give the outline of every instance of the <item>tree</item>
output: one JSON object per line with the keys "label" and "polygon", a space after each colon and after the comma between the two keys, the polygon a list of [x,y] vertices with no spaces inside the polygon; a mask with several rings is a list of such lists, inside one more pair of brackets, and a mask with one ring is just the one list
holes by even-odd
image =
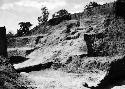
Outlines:
{"label": "tree", "polygon": [[89,15],[87,16],[92,15],[93,11],[92,13],[92,8],[99,6],[101,5],[95,2],[90,2],[89,4],[85,6],[85,10],[87,10],[87,15]]}
{"label": "tree", "polygon": [[24,35],[28,35],[30,31],[29,32],[29,28],[33,25],[29,22],[20,22],[19,25],[20,25],[20,29],[18,30],[17,31],[17,35],[20,36]]}
{"label": "tree", "polygon": [[7,35],[6,33],[6,37],[9,38],[14,36],[15,35],[11,32],[10,31]]}
{"label": "tree", "polygon": [[52,18],[56,18],[61,17],[65,15],[69,15],[68,11],[64,9],[63,9],[59,10],[59,11],[54,13],[52,16]]}
{"label": "tree", "polygon": [[49,25],[53,26],[58,24],[63,21],[67,20],[71,20],[71,16],[70,12],[69,14],[67,10],[63,9],[62,9],[57,12],[55,12],[52,16],[52,20],[51,18],[48,22]]}
{"label": "tree", "polygon": [[85,9],[88,9],[99,6],[101,5],[96,2],[90,2],[89,4],[85,6]]}
{"label": "tree", "polygon": [[38,17],[38,20],[39,24],[45,24],[47,21],[49,16],[49,12],[47,8],[48,7],[43,7],[42,9],[41,7],[42,15],[43,16]]}

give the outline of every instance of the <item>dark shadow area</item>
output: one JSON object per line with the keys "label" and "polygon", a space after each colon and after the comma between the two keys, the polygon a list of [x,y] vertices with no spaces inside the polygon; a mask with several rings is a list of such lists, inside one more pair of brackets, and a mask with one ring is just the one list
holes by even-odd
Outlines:
{"label": "dark shadow area", "polygon": [[4,26],[5,27],[0,27],[0,55],[5,56],[3,57],[7,57],[7,46],[6,33],[6,27]]}
{"label": "dark shadow area", "polygon": [[118,16],[125,18],[125,12],[124,14],[125,10],[125,1],[123,0],[118,0],[116,1],[115,12],[116,16],[117,16],[120,17]]}
{"label": "dark shadow area", "polygon": [[[0,72],[0,89],[27,89],[29,88],[25,86],[21,86],[21,83],[19,86],[19,81],[17,84],[17,78],[20,76],[15,76],[16,75],[18,74],[13,75],[10,73],[5,72],[1,71]],[[5,84],[6,81],[6,84],[9,84],[7,85],[5,85]],[[15,77],[13,77],[14,75]],[[11,75],[10,76],[10,74],[11,74]]]}
{"label": "dark shadow area", "polygon": [[42,36],[38,36],[36,40],[35,39],[35,44],[38,44],[41,37],[42,38],[44,37]]}
{"label": "dark shadow area", "polygon": [[65,64],[70,64],[68,63],[72,62],[72,56],[70,56],[66,62]]}
{"label": "dark shadow area", "polygon": [[29,59],[21,56],[11,56],[9,62],[12,64],[16,64],[21,63]]}
{"label": "dark shadow area", "polygon": [[[110,89],[114,87],[115,86],[120,86],[125,84],[125,57],[121,59],[118,59],[118,60],[111,63],[110,66],[109,73],[107,75],[101,82],[97,87],[91,87],[91,89]],[[88,85],[86,84],[83,86],[88,87]]]}
{"label": "dark shadow area", "polygon": [[[80,22],[78,21],[75,23],[69,23],[71,24],[67,25],[67,28],[66,33],[70,33],[71,32],[71,28],[75,27],[79,27],[80,26]],[[74,33],[76,33],[75,31]],[[73,34],[73,33],[72,32],[72,34]]]}
{"label": "dark shadow area", "polygon": [[67,15],[65,15],[61,17],[55,18],[53,18],[48,21],[48,25],[52,25],[51,26],[57,25],[63,21],[67,20],[71,20],[71,15],[69,14]]}
{"label": "dark shadow area", "polygon": [[38,71],[43,70],[49,68],[50,68],[53,63],[54,62],[47,62],[49,63],[41,64],[40,64],[32,66],[21,68],[16,70],[18,73],[23,72],[28,72],[26,73],[33,71]]}
{"label": "dark shadow area", "polygon": [[71,40],[73,38],[70,37],[66,37],[66,40]]}
{"label": "dark shadow area", "polygon": [[84,39],[86,42],[87,47],[88,51],[88,57],[91,57],[96,56],[94,52],[93,45],[95,38],[95,34],[87,35],[89,34],[84,34]]}
{"label": "dark shadow area", "polygon": [[105,44],[103,43],[102,42],[99,46],[98,43],[95,41],[103,40],[105,36],[105,34],[101,33],[97,33],[99,34],[84,34],[84,39],[86,42],[87,47],[88,51],[88,57],[96,57],[100,56],[104,57],[105,56],[109,56],[105,50],[104,51]]}
{"label": "dark shadow area", "polygon": [[35,50],[39,48],[33,48],[35,49],[27,50],[26,51],[26,55],[27,55],[34,51]]}
{"label": "dark shadow area", "polygon": [[81,58],[90,56],[87,54],[82,54],[78,56]]}

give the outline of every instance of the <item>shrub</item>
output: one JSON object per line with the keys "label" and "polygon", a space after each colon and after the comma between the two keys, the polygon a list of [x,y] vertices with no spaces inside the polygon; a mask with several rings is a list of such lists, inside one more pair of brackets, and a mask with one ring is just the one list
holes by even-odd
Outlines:
{"label": "shrub", "polygon": [[59,10],[59,11],[54,13],[52,16],[52,18],[57,18],[62,17],[69,14],[67,10],[63,9]]}
{"label": "shrub", "polygon": [[50,19],[48,22],[48,24],[52,26],[57,25],[61,22],[67,20],[71,20],[71,15],[69,14],[67,15],[65,15],[61,17],[55,18]]}
{"label": "shrub", "polygon": [[18,30],[17,31],[17,36],[24,36],[29,34],[30,33],[29,28],[33,25],[29,22],[20,22],[19,25],[20,25],[20,29]]}
{"label": "shrub", "polygon": [[49,12],[47,8],[48,7],[43,7],[42,9],[41,7],[42,15],[43,16],[38,17],[38,20],[39,24],[45,24],[47,21],[49,16]]}
{"label": "shrub", "polygon": [[96,7],[101,5],[95,2],[90,2],[89,4],[85,6],[85,9],[87,12],[88,17],[90,15],[92,15],[92,10],[95,6]]}

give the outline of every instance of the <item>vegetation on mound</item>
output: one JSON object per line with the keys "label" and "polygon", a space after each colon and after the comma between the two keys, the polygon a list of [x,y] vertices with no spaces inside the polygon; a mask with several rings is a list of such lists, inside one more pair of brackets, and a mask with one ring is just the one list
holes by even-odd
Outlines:
{"label": "vegetation on mound", "polygon": [[[84,26],[87,28],[84,30],[89,29],[89,31],[87,32],[87,34],[90,34],[90,35],[88,35],[88,37],[86,38],[87,39],[86,42],[88,41],[88,44],[86,44],[92,46],[92,47],[90,47],[88,46],[88,50],[90,50],[91,51],[92,48],[94,53],[95,52],[95,55],[94,56],[114,56],[114,55],[121,55],[124,54],[124,52],[125,50],[124,50],[124,43],[125,41],[124,41],[124,19],[122,17],[118,17],[117,19],[115,15],[112,15],[112,14],[108,15],[106,14],[106,15],[100,15],[100,12],[99,15],[96,16],[95,14],[94,16],[91,16],[87,18],[90,19],[90,21],[86,21],[85,24],[88,24]],[[41,44],[46,44],[46,46],[49,46],[49,45],[58,45],[60,42],[63,42],[63,40],[74,40],[72,39],[72,35],[70,34],[70,32],[72,29],[78,28],[79,26],[81,26],[82,23],[80,22],[80,24],[77,24],[78,26],[76,26],[74,24],[69,24],[69,25],[65,24],[67,22],[68,23],[68,21],[65,21],[65,23],[63,22],[55,26],[49,26],[46,33],[48,33],[48,30],[51,32],[48,35],[43,42],[41,39],[39,39],[40,41],[38,42],[37,43],[39,44],[40,42]],[[65,30],[67,32],[65,34],[59,32],[62,32],[60,31],[61,29],[63,30],[63,29],[67,29]],[[76,36],[76,37],[73,35],[73,37],[75,37],[74,39],[76,39],[80,37],[80,35]],[[67,14],[68,12],[65,11],[65,10],[64,11],[65,11],[65,13],[63,13],[64,15],[61,14],[61,16],[65,16],[65,14]],[[88,26],[91,26],[92,29],[88,28]],[[44,26],[43,27],[42,26],[39,26],[43,28],[46,29],[46,27],[44,28]],[[94,32],[94,35],[93,34],[91,35],[91,32]],[[93,42],[90,42],[89,40],[93,40]],[[77,31],[72,34],[78,33]],[[60,15],[57,15],[56,17],[59,17]],[[100,37],[100,35],[99,35],[101,33],[102,36]],[[94,6],[94,7],[98,7],[98,5],[97,6]],[[59,11],[57,14],[60,12],[60,13],[62,13]],[[90,37],[89,36],[92,36],[92,38]],[[61,38],[61,37],[64,37],[64,38]],[[88,40],[88,38],[91,38]],[[104,19],[104,21],[102,21]],[[45,30],[43,32],[45,32]],[[89,49],[89,48],[91,48],[91,49]]]}
{"label": "vegetation on mound", "polygon": [[125,30],[125,20],[122,18],[116,18],[112,20],[111,19],[111,24],[107,27],[105,31],[105,35],[106,37],[104,39],[104,43],[107,45],[103,47],[105,47],[107,52],[108,52],[109,55],[116,55],[114,54],[119,55],[123,55],[125,52],[124,45],[125,47],[125,36],[124,38],[125,33],[124,28]]}
{"label": "vegetation on mound", "polygon": [[87,57],[80,58],[80,56],[76,55],[74,56],[70,56],[65,63],[61,63],[59,60],[61,59],[55,59],[56,61],[55,60],[52,66],[52,68],[57,70],[59,70],[57,69],[62,70],[69,73],[75,73],[79,74],[88,73],[99,73],[101,71],[106,72],[109,68],[110,61],[109,60],[108,62],[109,58],[93,57],[89,58],[90,57],[85,56]]}
{"label": "vegetation on mound", "polygon": [[3,89],[32,89],[34,88],[30,86],[31,82],[31,81],[27,79],[29,78],[23,77],[19,74],[18,74],[11,64],[10,64],[8,60],[10,60],[3,57],[0,57],[0,88]]}
{"label": "vegetation on mound", "polygon": [[41,7],[42,16],[38,17],[39,26],[40,25],[45,25],[47,21],[49,16],[49,12],[47,8],[48,7],[43,7],[42,9]]}
{"label": "vegetation on mound", "polygon": [[125,30],[124,32],[125,26],[124,27],[125,23],[125,20],[122,18],[121,17],[115,18],[116,17],[111,15],[109,18],[108,16],[104,22],[104,26],[105,24],[104,29],[105,29],[102,33],[102,37],[100,38],[95,37],[97,38],[95,38],[93,43],[94,45],[93,44],[93,49],[97,49],[98,51],[98,49],[104,53],[104,55],[110,56],[119,55],[123,55],[125,52],[124,45],[125,47],[125,40],[124,36],[125,34]]}
{"label": "vegetation on mound", "polygon": [[[27,63],[29,63],[28,66],[33,65],[35,65],[34,67],[35,68],[40,65],[36,65],[35,64],[45,63],[47,63],[51,62],[53,64],[50,64],[49,69],[50,67],[53,69],[57,70],[59,69],[65,71],[69,73],[75,73],[79,74],[88,73],[99,73],[100,71],[107,72],[110,66],[110,63],[112,67],[113,62],[111,62],[116,59],[111,60],[113,59],[106,57],[109,56],[124,55],[125,51],[125,36],[124,38],[125,32],[125,21],[123,17],[115,16],[118,14],[113,13],[112,15],[109,11],[109,13],[103,14],[98,13],[98,15],[94,13],[90,16],[87,17],[88,21],[83,21],[86,23],[83,23],[85,28],[86,29],[82,28],[82,32],[78,30],[81,25],[78,20],[72,23],[71,24],[72,20],[63,22],[65,21],[63,20],[67,20],[71,19],[68,17],[64,18],[63,16],[71,16],[69,15],[64,15],[60,17],[56,16],[59,18],[52,18],[54,19],[47,22],[51,21],[49,25],[53,25],[48,27],[44,25],[39,27],[41,31],[41,28],[48,29],[42,31],[47,34],[49,29],[49,34],[45,37],[44,37],[40,39],[39,37],[39,42],[37,39],[37,44],[40,44],[39,49],[35,50],[29,55],[28,56],[31,60],[28,61],[23,64],[26,64],[22,67],[27,66]],[[79,51],[84,46],[85,40],[86,42],[88,54],[85,55],[83,52]],[[29,71],[31,67],[26,67]],[[83,55],[83,57],[79,56]],[[41,70],[42,68],[38,69]],[[82,19],[85,20],[85,19],[86,18]],[[119,70],[120,69],[116,70],[119,71]],[[110,73],[109,76],[111,76]],[[104,10],[107,8],[103,9]],[[117,60],[116,63],[117,65]],[[112,73],[112,68],[111,71]]]}
{"label": "vegetation on mound", "polygon": [[19,25],[20,25],[20,29],[18,30],[17,31],[16,37],[17,36],[21,37],[19,36],[25,36],[30,34],[29,28],[33,25],[29,22],[20,22]]}

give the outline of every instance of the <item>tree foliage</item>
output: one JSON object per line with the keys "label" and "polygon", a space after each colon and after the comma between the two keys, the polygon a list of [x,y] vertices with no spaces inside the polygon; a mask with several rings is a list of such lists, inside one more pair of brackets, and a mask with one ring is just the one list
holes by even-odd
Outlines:
{"label": "tree foliage", "polygon": [[85,6],[85,10],[87,10],[87,15],[89,15],[87,16],[92,15],[92,8],[99,6],[101,5],[95,2],[90,2],[89,4]]}
{"label": "tree foliage", "polygon": [[17,31],[17,36],[19,36],[28,35],[30,31],[29,32],[29,28],[33,25],[29,22],[20,22],[19,25],[20,25],[20,29],[18,30]]}
{"label": "tree foliage", "polygon": [[15,35],[11,32],[8,32],[6,35],[7,38],[13,37]]}
{"label": "tree foliage", "polygon": [[45,24],[47,21],[49,16],[49,12],[47,8],[48,7],[43,7],[42,9],[41,7],[42,14],[39,18],[38,16],[38,20],[39,24]]}
{"label": "tree foliage", "polygon": [[59,11],[54,13],[52,16],[52,18],[56,18],[61,17],[67,15],[69,15],[68,11],[64,9],[63,9],[59,10]]}
{"label": "tree foliage", "polygon": [[99,6],[101,5],[96,2],[90,2],[89,4],[85,6],[85,9],[88,9]]}
{"label": "tree foliage", "polygon": [[71,20],[71,16],[70,12],[69,14],[67,10],[63,9],[62,9],[57,12],[55,12],[52,16],[52,20],[51,18],[48,22],[48,24],[53,26],[56,25],[65,20]]}

